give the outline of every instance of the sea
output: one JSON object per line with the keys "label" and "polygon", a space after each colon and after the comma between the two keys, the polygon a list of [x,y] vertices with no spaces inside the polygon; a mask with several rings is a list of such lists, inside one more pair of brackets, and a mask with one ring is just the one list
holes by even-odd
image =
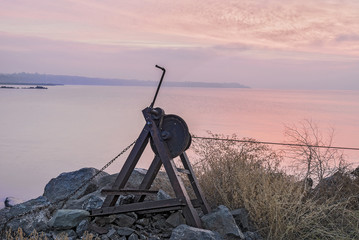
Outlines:
{"label": "sea", "polygon": [[[63,172],[74,171],[84,167],[93,167],[99,169],[114,157],[138,137],[145,123],[142,110],[150,105],[153,100],[156,88],[148,87],[113,86],[67,86],[50,86],[46,89],[0,89],[0,200],[10,196],[26,200],[38,197],[43,194],[46,183]],[[286,126],[298,125],[301,121],[308,120],[316,122],[324,136],[333,128],[335,132],[333,146],[350,147],[359,147],[359,91],[246,89],[242,88],[188,88],[162,87],[159,92],[154,106],[163,108],[166,114],[176,114],[185,120],[192,134],[205,137],[209,136],[208,131],[225,136],[235,134],[238,138],[247,137],[260,141],[277,142],[285,142],[284,130]],[[148,147],[136,167],[147,168],[153,159],[152,149]],[[359,166],[359,151],[346,150],[344,153],[348,161],[355,166]],[[117,173],[126,159],[127,153],[114,162],[106,171],[110,173]]]}

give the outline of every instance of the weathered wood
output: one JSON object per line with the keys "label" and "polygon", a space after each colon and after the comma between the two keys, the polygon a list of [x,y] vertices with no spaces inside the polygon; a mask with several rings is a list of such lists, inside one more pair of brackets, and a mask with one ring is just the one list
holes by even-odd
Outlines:
{"label": "weathered wood", "polygon": [[205,198],[202,190],[200,186],[193,170],[192,166],[191,166],[186,153],[184,151],[180,156],[182,163],[185,169],[186,169],[191,173],[187,175],[191,184],[198,201],[199,201],[201,208],[204,214],[206,214],[210,212],[210,208]]}
{"label": "weathered wood", "polygon": [[[147,144],[149,139],[149,130],[148,125],[145,125],[140,135],[135,144],[126,161],[117,177],[113,186],[113,189],[119,189],[123,188],[126,184],[134,169]],[[108,195],[105,200],[102,206],[102,207],[106,207],[113,206],[115,205],[119,197],[119,195]]]}
{"label": "weathered wood", "polygon": [[[150,189],[150,188],[160,169],[162,164],[161,159],[156,155],[149,168],[139,187],[141,189]],[[143,195],[135,198],[135,202],[141,202],[145,200],[146,195]]]}
{"label": "weathered wood", "polygon": [[113,189],[102,189],[101,192],[108,195],[124,195],[128,194],[137,195],[155,195],[159,192],[155,190],[141,189],[119,189],[121,190]]}
{"label": "weathered wood", "polygon": [[178,209],[182,208],[185,204],[181,199],[175,198],[176,199],[159,200],[155,201],[143,202],[134,203],[108,207],[104,207],[99,209],[95,209],[91,211],[91,216],[95,216],[106,215],[123,213],[130,212],[134,212],[151,210],[155,210],[164,211],[164,209],[173,208],[178,208]]}
{"label": "weathered wood", "polygon": [[[188,159],[184,151],[180,156],[184,169],[178,169],[175,164],[168,147],[165,141],[161,138],[161,134],[160,130],[157,126],[156,121],[151,116],[151,108],[147,108],[142,111],[146,122],[146,124],[121,170],[117,177],[112,189],[104,189],[103,193],[108,194],[102,208],[92,210],[91,215],[96,216],[130,212],[145,213],[169,211],[182,209],[183,213],[188,224],[195,227],[201,227],[201,222],[197,213],[194,207],[201,207],[204,213],[208,213],[210,209],[205,199]],[[153,140],[157,153],[138,189],[124,189],[125,186],[148,142],[150,137]],[[177,198],[172,199],[144,202],[145,196],[149,194],[156,194],[157,191],[149,190],[160,169],[163,164]],[[197,199],[190,199],[180,175],[180,172],[187,174],[196,195]],[[126,193],[140,195],[135,198],[135,203],[115,206],[119,196]]]}
{"label": "weathered wood", "polygon": [[167,146],[164,142],[160,137],[159,138],[160,134],[159,130],[155,124],[152,124],[150,130],[151,137],[157,149],[158,154],[165,168],[174,191],[177,198],[181,199],[185,204],[182,210],[188,224],[194,227],[202,228],[201,222],[199,217],[191,202],[190,198],[185,188],[185,186],[177,170],[177,168],[173,160],[170,156],[169,150]]}

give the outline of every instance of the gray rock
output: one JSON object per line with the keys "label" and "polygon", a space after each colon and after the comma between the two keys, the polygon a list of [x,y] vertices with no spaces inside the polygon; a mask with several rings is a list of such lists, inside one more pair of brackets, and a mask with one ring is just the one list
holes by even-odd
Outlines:
{"label": "gray rock", "polygon": [[235,220],[235,221],[239,228],[243,231],[247,231],[250,229],[248,211],[244,208],[239,208],[241,209],[236,209],[232,211],[231,212],[232,215]]}
{"label": "gray rock", "polygon": [[57,229],[70,229],[76,227],[80,222],[88,217],[89,217],[90,213],[88,211],[82,210],[61,209],[54,214],[54,215],[49,222],[49,226],[54,228]]}
{"label": "gray rock", "polygon": [[121,236],[130,236],[133,232],[134,234],[135,230],[131,228],[125,227],[120,227],[119,229],[118,227],[117,233]]}
{"label": "gray rock", "polygon": [[[151,187],[151,189],[156,189],[154,190],[162,189],[166,192],[170,194],[174,193],[173,192],[172,187],[168,178],[167,174],[164,172],[159,172],[156,177]],[[135,168],[126,184],[125,188],[138,188],[144,177],[148,170],[140,168]],[[98,184],[99,189],[110,188],[112,188],[112,186],[116,179],[118,174],[115,174],[111,175],[105,176],[99,179]],[[156,200],[156,197],[152,199],[148,196],[147,195],[146,199]]]}
{"label": "gray rock", "polygon": [[83,202],[82,207],[83,210],[89,211],[94,209],[98,209],[102,207],[103,203],[105,198],[97,195],[93,195],[91,196]]}
{"label": "gray rock", "polygon": [[138,240],[139,239],[138,235],[137,235],[134,233],[132,233],[128,238],[128,240]]}
{"label": "gray rock", "polygon": [[112,223],[116,220],[116,216],[114,215],[109,215],[111,216],[97,217],[96,217],[94,221],[98,226],[103,227]]}
{"label": "gray rock", "polygon": [[187,225],[182,224],[173,230],[171,235],[170,240],[185,240],[183,239],[190,240],[220,240],[222,239],[220,235],[218,233],[208,230],[191,227]]}
{"label": "gray rock", "polygon": [[4,226],[5,222],[9,219],[28,212],[30,213],[20,218],[15,218],[8,223],[7,226],[8,228],[15,229],[22,228],[26,234],[30,234],[33,230],[37,228],[43,230],[48,227],[41,224],[49,220],[50,214],[49,208],[46,208],[51,205],[48,200],[44,197],[39,197],[19,204],[14,205],[13,207],[1,209],[0,212],[0,226]]}
{"label": "gray rock", "polygon": [[254,232],[252,232],[248,231],[244,233],[245,237],[245,240],[263,240],[263,239],[258,233]]}
{"label": "gray rock", "polygon": [[16,205],[25,202],[21,199],[20,199],[13,197],[6,197],[5,201],[4,202],[4,206],[7,207],[12,207]]}
{"label": "gray rock", "polygon": [[172,227],[176,227],[182,224],[185,224],[186,222],[186,221],[182,214],[178,211],[172,214],[166,219],[166,223],[172,226]]}
{"label": "gray rock", "polygon": [[161,189],[157,192],[157,200],[164,200],[171,199],[171,196]]}
{"label": "gray rock", "polygon": [[110,229],[108,233],[106,235],[109,239],[114,240],[120,240],[121,236],[117,233],[117,230],[116,230],[112,228],[113,229]]}
{"label": "gray rock", "polygon": [[121,227],[129,227],[133,225],[136,221],[136,218],[134,218],[125,214],[118,214],[116,217],[116,218],[114,222],[117,225]]}
{"label": "gray rock", "polygon": [[96,190],[98,191],[93,192],[82,197],[78,199],[74,199],[72,198],[69,200],[67,202],[63,208],[66,209],[82,209],[88,211],[95,209],[97,209],[101,207],[104,201],[105,198],[106,197],[101,195],[101,191],[100,190]]}
{"label": "gray rock", "polygon": [[90,224],[90,223],[89,219],[86,219],[82,220],[76,228],[76,232],[78,236],[81,236],[86,232],[84,231],[88,231]]}
{"label": "gray rock", "polygon": [[219,206],[219,207],[212,212],[208,214],[203,216],[201,219],[205,228],[214,231],[218,232],[225,238],[230,237],[232,238],[245,239],[245,237],[236,224],[236,223],[228,208],[222,205]]}
{"label": "gray rock", "polygon": [[[51,179],[45,187],[43,196],[47,197],[52,203],[63,198],[67,196],[76,190],[84,183],[88,180],[100,170],[93,168],[83,168],[76,171],[71,172],[61,173],[58,177]],[[97,190],[99,186],[99,180],[103,177],[109,175],[102,171],[98,176],[80,190],[74,197],[76,199],[81,198],[81,197]]]}
{"label": "gray rock", "polygon": [[137,219],[136,223],[142,226],[148,226],[150,223],[150,219],[148,218],[142,218],[138,220]]}
{"label": "gray rock", "polygon": [[152,222],[152,226],[155,228],[160,230],[164,230],[168,229],[169,225],[166,223],[166,219],[160,219],[155,222],[153,224]]}

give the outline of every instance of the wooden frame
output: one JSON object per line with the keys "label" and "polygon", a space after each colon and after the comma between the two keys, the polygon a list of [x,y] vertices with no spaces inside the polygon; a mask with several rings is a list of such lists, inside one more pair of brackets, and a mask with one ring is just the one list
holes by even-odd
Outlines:
{"label": "wooden frame", "polygon": [[[136,212],[141,213],[166,211],[182,209],[183,214],[188,224],[195,227],[201,227],[201,222],[195,207],[200,207],[206,215],[210,210],[185,152],[180,155],[181,161],[185,169],[181,171],[186,173],[192,186],[197,199],[191,200],[186,190],[177,168],[172,157],[171,158],[166,142],[161,137],[160,131],[157,126],[156,122],[152,117],[151,111],[153,109],[149,107],[142,110],[146,123],[140,135],[116,179],[111,189],[103,191],[107,196],[101,208],[92,210],[91,216],[107,215],[128,212]],[[138,189],[124,189],[127,182],[148,143],[150,138],[152,139],[157,151],[157,154],[151,164]],[[174,191],[176,198],[173,199],[143,202],[147,194],[153,194],[154,192],[149,190],[162,165],[162,163],[166,171]],[[134,203],[115,206],[120,195],[126,192],[137,193]]]}

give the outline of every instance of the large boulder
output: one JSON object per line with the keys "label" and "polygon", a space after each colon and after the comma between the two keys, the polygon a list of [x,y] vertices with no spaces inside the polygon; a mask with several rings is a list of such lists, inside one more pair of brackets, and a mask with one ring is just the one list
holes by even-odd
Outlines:
{"label": "large boulder", "polygon": [[[159,190],[161,189],[171,195],[173,195],[173,190],[167,175],[165,172],[159,172],[156,177],[150,189],[155,190]],[[132,173],[128,181],[125,186],[125,188],[138,188],[147,172],[147,170],[145,169],[139,168],[135,168]],[[113,188],[112,187],[112,186],[116,179],[118,175],[118,173],[106,176],[99,179],[98,185],[99,189]],[[156,198],[151,199],[156,201]]]}
{"label": "large boulder", "polygon": [[217,232],[213,232],[209,230],[201,229],[188,226],[188,225],[183,224],[181,225],[180,225],[174,229],[173,230],[171,235],[170,240],[182,240],[186,239],[187,240],[221,240],[222,238]]}
{"label": "large boulder", "polygon": [[86,219],[91,214],[87,211],[83,210],[81,210],[61,209],[57,211],[56,212],[49,222],[48,225],[53,228],[61,230],[66,229],[70,229],[74,228],[78,226],[82,220]]}
{"label": "large boulder", "polygon": [[228,238],[245,239],[244,235],[238,227],[235,221],[235,220],[229,210],[226,206],[220,205],[220,206],[210,213],[206,215],[204,215],[201,219],[205,228],[214,231],[219,232],[224,238]]}
{"label": "large boulder", "polygon": [[[94,168],[83,168],[76,171],[71,172],[61,173],[58,177],[51,179],[45,187],[43,196],[47,197],[51,202],[54,202],[62,199],[68,196],[76,190],[83,184],[100,171]],[[81,198],[81,197],[97,190],[99,186],[99,180],[100,178],[110,175],[104,172],[102,172],[88,183],[81,189],[79,191],[74,197],[76,199]]]}
{"label": "large boulder", "polygon": [[334,197],[338,199],[346,199],[347,197],[357,193],[359,195],[359,186],[356,182],[356,179],[352,179],[348,173],[340,172],[342,171],[338,171],[331,176],[330,176],[321,180],[311,193],[314,198],[326,200],[331,197]]}
{"label": "large boulder", "polygon": [[[38,231],[43,231],[47,230],[47,225],[46,223],[49,219],[51,210],[50,206],[50,202],[44,197],[42,196],[35,199],[30,200],[19,204],[17,204],[10,208],[5,208],[0,211],[0,226],[4,226],[5,222],[10,219],[13,219],[7,223],[7,227],[13,229],[18,229],[20,226],[26,234],[30,234],[34,229]],[[20,218],[17,218],[21,215],[24,215]]]}

